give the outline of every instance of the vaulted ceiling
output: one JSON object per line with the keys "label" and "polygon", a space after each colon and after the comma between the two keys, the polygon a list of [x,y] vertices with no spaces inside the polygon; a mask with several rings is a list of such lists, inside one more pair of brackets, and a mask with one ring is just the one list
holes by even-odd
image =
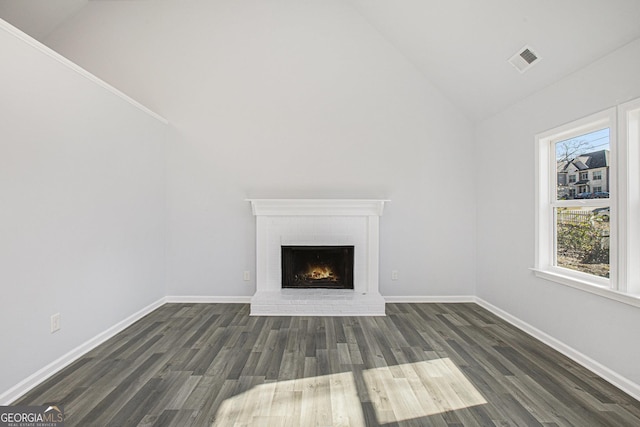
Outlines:
{"label": "vaulted ceiling", "polygon": [[[412,0],[337,0],[348,2],[391,44],[398,50],[472,120],[482,120],[591,63],[601,57],[640,37],[640,0]],[[91,1],[112,1],[122,3],[129,1],[154,1],[163,2],[179,0],[0,0],[0,17],[46,44],[47,35]],[[538,64],[522,75],[507,60],[525,45],[531,46],[541,58]]]}
{"label": "vaulted ceiling", "polygon": [[45,37],[53,31],[63,22],[78,11],[87,4],[88,0],[0,0],[0,17],[6,21],[17,27],[37,40],[43,41]]}

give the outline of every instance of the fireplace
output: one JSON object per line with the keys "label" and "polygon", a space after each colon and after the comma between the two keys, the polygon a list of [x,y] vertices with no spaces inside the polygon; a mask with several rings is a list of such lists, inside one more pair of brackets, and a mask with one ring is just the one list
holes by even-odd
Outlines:
{"label": "fireplace", "polygon": [[354,246],[281,246],[282,275],[282,288],[317,288],[340,289],[353,289]]}
{"label": "fireplace", "polygon": [[[379,221],[386,200],[337,199],[250,199],[252,211],[256,218],[256,291],[251,300],[251,316],[385,316],[385,301],[379,291]],[[302,259],[302,271],[296,267],[283,267],[283,258]],[[320,268],[308,272],[309,259],[317,261],[319,256]],[[349,262],[347,267],[336,257],[345,255]],[[282,247],[297,248],[293,253],[285,254]],[[320,253],[310,254],[320,249]]]}

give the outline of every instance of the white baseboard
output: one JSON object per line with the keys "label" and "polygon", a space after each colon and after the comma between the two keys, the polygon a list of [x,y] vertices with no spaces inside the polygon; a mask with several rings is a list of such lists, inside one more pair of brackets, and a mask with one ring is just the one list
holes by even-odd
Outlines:
{"label": "white baseboard", "polygon": [[516,327],[539,340],[601,377],[637,400],[640,400],[640,385],[631,381],[614,371],[567,345],[542,331],[525,322],[505,311],[487,302],[480,298],[475,297],[475,302],[482,307]]}
{"label": "white baseboard", "polygon": [[[474,296],[383,296],[385,302],[390,303],[473,303],[477,301]],[[236,303],[247,304],[251,303],[252,296],[166,296],[166,303]]]}
{"label": "white baseboard", "polygon": [[251,296],[166,296],[166,303],[225,303],[234,304],[232,303],[249,304],[251,301]]}
{"label": "white baseboard", "polygon": [[[390,303],[475,303],[477,299],[473,296],[383,296],[385,302]],[[247,304],[251,303],[252,296],[166,296],[166,303],[238,303]]]}
{"label": "white baseboard", "polygon": [[88,352],[128,327],[143,317],[165,304],[165,297],[145,307],[113,326],[72,350],[56,360],[36,372],[0,395],[0,405],[6,406],[10,404],[47,379],[59,371],[72,363],[84,355]]}
{"label": "white baseboard", "polygon": [[387,303],[467,303],[476,302],[475,296],[383,296]]}

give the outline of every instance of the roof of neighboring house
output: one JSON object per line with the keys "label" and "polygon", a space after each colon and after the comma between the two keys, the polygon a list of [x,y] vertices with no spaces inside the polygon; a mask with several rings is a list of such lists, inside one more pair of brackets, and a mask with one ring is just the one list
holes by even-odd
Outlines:
{"label": "roof of neighboring house", "polygon": [[583,156],[578,157],[580,158],[575,159],[572,163],[577,169],[581,171],[589,168],[587,165],[589,157]]}
{"label": "roof of neighboring house", "polygon": [[589,169],[601,168],[609,166],[609,150],[602,150],[586,154],[583,156],[588,156],[588,159],[586,163]]}
{"label": "roof of neighboring house", "polygon": [[568,172],[569,166],[573,165],[578,171],[608,167],[609,165],[609,150],[601,150],[593,152],[579,155],[569,162],[562,161],[558,162],[557,170],[560,172]]}

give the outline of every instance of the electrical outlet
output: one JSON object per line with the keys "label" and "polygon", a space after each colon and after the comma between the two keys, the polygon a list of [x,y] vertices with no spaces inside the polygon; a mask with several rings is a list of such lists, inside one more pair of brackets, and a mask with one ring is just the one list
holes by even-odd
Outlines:
{"label": "electrical outlet", "polygon": [[57,314],[52,315],[50,321],[50,325],[51,333],[53,333],[59,330],[60,330],[61,326],[60,313],[55,313]]}
{"label": "electrical outlet", "polygon": [[243,280],[245,281],[249,281],[250,279],[250,271],[244,271],[243,274]]}
{"label": "electrical outlet", "polygon": [[391,275],[391,279],[394,280],[398,280],[398,270],[392,270]]}

